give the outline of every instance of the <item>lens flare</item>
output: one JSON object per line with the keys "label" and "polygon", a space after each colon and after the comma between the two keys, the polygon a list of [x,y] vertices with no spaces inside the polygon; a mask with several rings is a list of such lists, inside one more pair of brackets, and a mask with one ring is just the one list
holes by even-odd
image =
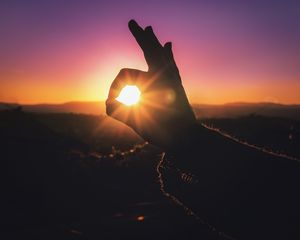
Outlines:
{"label": "lens flare", "polygon": [[119,95],[116,99],[117,100],[122,103],[128,106],[134,105],[138,103],[139,102],[141,93],[138,87],[134,85],[126,85],[121,91]]}

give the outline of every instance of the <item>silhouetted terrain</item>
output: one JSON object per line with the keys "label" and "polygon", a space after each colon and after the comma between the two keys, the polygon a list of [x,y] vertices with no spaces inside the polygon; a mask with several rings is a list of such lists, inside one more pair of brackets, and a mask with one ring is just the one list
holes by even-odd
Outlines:
{"label": "silhouetted terrain", "polygon": [[[16,108],[0,112],[0,132],[2,181],[1,208],[1,224],[5,229],[6,239],[26,238],[31,239],[185,239],[221,239],[221,237],[210,231],[164,197],[160,192],[155,168],[160,156],[160,150],[146,143],[127,127],[105,116],[64,113],[27,113]],[[201,119],[202,123],[215,127],[252,144],[299,157],[300,122],[296,120],[252,115],[233,119]]]}
{"label": "silhouetted terrain", "polygon": [[271,103],[229,103],[231,104],[218,105],[196,104],[193,105],[194,112],[196,113],[197,117],[202,119],[205,118],[235,118],[249,115],[253,114],[258,115],[272,117],[279,117],[284,118],[295,119],[300,120],[300,105],[287,105]]}
{"label": "silhouetted terrain", "polygon": [[26,111],[30,112],[49,113],[66,113],[70,112],[75,113],[92,114],[96,115],[103,114],[105,111],[105,107],[104,102],[66,102],[68,103],[56,104],[32,104],[24,105],[8,103],[0,103],[0,110],[10,109],[15,107],[18,106],[22,106],[23,110]]}
{"label": "silhouetted terrain", "polygon": [[[285,118],[296,119],[300,120],[300,105],[287,105],[271,103],[230,103],[228,104],[219,105],[201,104],[192,104],[194,111],[198,118],[234,118],[243,116],[253,114],[272,117],[280,117]],[[69,103],[57,104],[44,104],[26,105],[22,105],[23,110],[28,112],[49,113],[66,113],[66,112],[90,114],[99,115],[105,113],[105,102],[67,102]],[[19,106],[18,104],[4,103],[0,103],[0,110],[9,109]]]}
{"label": "silhouetted terrain", "polygon": [[200,122],[209,127],[220,129],[221,131],[230,135],[231,136],[236,138],[241,141],[246,142],[267,150],[273,151],[277,153],[285,154],[299,158],[300,158],[300,121],[296,120],[289,119],[276,117],[265,117],[258,115],[250,115],[237,118],[222,118],[202,119]]}
{"label": "silhouetted terrain", "polygon": [[130,130],[107,117],[99,116],[67,114],[29,114],[16,109],[0,112],[0,132],[2,180],[1,185],[1,225],[6,239],[124,239],[154,239],[159,233],[162,238],[176,238],[184,235],[187,229],[192,236],[194,230],[207,236],[211,234],[205,228],[200,226],[192,219],[185,215],[184,211],[170,203],[160,192],[155,169],[157,161],[160,157],[160,151],[152,146],[146,144]]}

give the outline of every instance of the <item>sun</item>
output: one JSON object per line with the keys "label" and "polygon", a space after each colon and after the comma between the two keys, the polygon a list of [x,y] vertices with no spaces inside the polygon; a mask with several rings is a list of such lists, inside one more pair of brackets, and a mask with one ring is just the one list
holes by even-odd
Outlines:
{"label": "sun", "polygon": [[138,87],[134,85],[126,85],[121,91],[119,95],[116,99],[117,100],[122,103],[128,106],[134,105],[138,103],[139,102],[141,93]]}

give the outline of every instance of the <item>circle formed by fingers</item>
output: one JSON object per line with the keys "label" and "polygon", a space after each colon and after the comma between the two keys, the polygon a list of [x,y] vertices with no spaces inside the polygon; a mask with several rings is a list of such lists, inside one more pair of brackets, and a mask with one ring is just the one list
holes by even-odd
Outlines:
{"label": "circle formed by fingers", "polygon": [[134,105],[138,103],[139,102],[141,93],[138,87],[134,85],[126,85],[121,91],[119,95],[116,99],[117,100],[122,103],[128,106]]}

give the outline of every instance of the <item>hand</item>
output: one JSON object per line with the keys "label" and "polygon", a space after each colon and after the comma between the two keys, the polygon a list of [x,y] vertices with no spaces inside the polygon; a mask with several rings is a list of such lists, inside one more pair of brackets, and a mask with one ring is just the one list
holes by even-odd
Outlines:
{"label": "hand", "polygon": [[[149,68],[148,72],[132,69],[122,69],[112,83],[106,103],[106,111],[108,115],[126,124],[138,133],[139,135],[152,144],[165,148],[169,148],[172,144],[186,134],[185,132],[196,122],[194,114],[190,106],[182,84],[178,69],[173,57],[171,42],[167,42],[163,47],[154,34],[151,26],[146,27],[144,31],[133,19],[129,23],[129,28],[143,52]],[[127,85],[135,85],[141,90],[141,99],[138,104],[131,106],[127,106],[116,100],[122,88]]]}

